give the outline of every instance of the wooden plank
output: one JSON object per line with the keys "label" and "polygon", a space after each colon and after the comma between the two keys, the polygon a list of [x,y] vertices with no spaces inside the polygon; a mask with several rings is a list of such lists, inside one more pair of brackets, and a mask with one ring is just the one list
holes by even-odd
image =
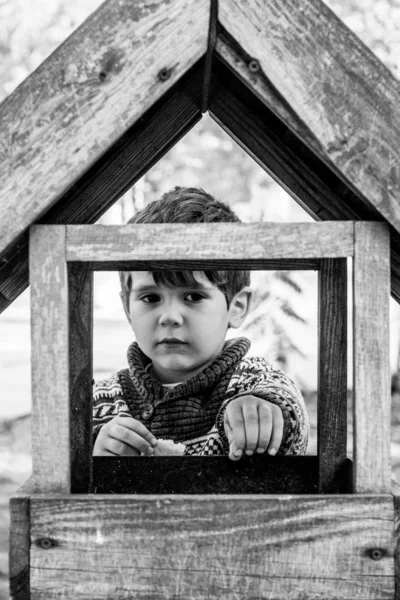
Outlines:
{"label": "wooden plank", "polygon": [[[131,127],[97,161],[40,219],[41,223],[93,223],[126,191],[174,145],[202,117],[199,109],[203,71],[203,61],[200,60],[169,90]],[[0,263],[0,313],[28,286],[29,273],[28,268],[28,233],[20,235],[8,252],[3,253]]]}
{"label": "wooden plank", "polygon": [[[285,456],[271,457],[267,455],[255,455],[234,463],[226,457],[157,457],[151,458],[141,457],[137,458],[125,457],[93,457],[93,488],[96,493],[163,494],[205,494],[209,493],[228,494],[275,494],[280,493],[293,494],[318,493],[318,458],[314,456],[305,456],[301,457]],[[343,493],[348,493],[352,466],[350,461],[346,461],[341,471],[335,470],[335,489]]]}
{"label": "wooden plank", "polygon": [[30,233],[31,326],[32,340],[32,447],[34,484],[36,489],[45,492],[67,492],[70,488],[70,467],[69,402],[68,306],[67,271],[65,256],[65,226],[48,227],[38,225],[32,227]]}
{"label": "wooden plank", "polygon": [[347,456],[347,277],[347,268],[346,259],[322,259],[319,274],[319,350],[318,373],[318,446],[319,468],[319,492],[324,493],[330,493],[341,492],[336,483],[336,473],[342,468]]}
{"label": "wooden plank", "polygon": [[[275,0],[248,4],[245,0],[221,0],[219,4],[219,18],[222,28],[242,47],[242,62],[230,61],[230,66],[263,102],[357,193],[359,194],[399,231],[400,224],[400,109],[397,101],[400,91],[400,83],[351,31],[339,20],[321,0]],[[217,42],[216,52],[229,59]],[[280,103],[273,102],[277,93],[280,97]],[[277,91],[273,96],[269,91],[272,87]]]}
{"label": "wooden plank", "polygon": [[395,597],[394,595],[395,600],[400,600],[400,496],[393,496],[394,503],[395,521],[395,541],[396,545],[395,550]]}
{"label": "wooden plank", "polygon": [[[219,125],[224,128],[231,137],[248,152],[257,163],[263,168],[316,220],[381,220],[378,211],[364,199],[358,196],[296,135],[238,79],[237,75],[227,68],[222,57],[219,53],[221,60],[214,58],[213,66],[213,92],[210,102],[210,114]],[[392,250],[391,255],[391,281],[393,297],[399,302],[400,298],[400,234],[392,228],[391,233]],[[224,47],[231,57],[228,63],[234,62],[238,64],[246,58],[241,47],[224,32],[220,34],[219,43],[223,37]],[[285,102],[272,86],[269,91],[274,97],[274,103]]]}
{"label": "wooden plank", "polygon": [[386,223],[355,223],[355,250],[353,274],[353,295],[354,309],[353,313],[354,417],[353,455],[354,465],[354,488],[357,493],[384,492],[390,491],[390,422],[391,406],[390,383],[389,338],[389,301],[390,279],[389,256],[390,238]]}
{"label": "wooden plank", "polygon": [[10,528],[9,551],[9,567],[10,597],[14,600],[29,600],[30,596],[30,574],[29,570],[30,564],[30,496],[33,491],[33,487],[32,478],[29,478],[15,493],[10,499]]}
{"label": "wooden plank", "polygon": [[[191,259],[183,260],[177,259],[175,260],[143,260],[133,261],[99,262],[91,263],[91,267],[93,271],[113,271],[152,270],[180,270],[184,269],[188,270],[237,269],[239,260],[218,260],[214,259],[202,260]],[[251,270],[317,270],[319,269],[320,259],[240,259],[240,268]]]}
{"label": "wooden plank", "polygon": [[129,260],[189,260],[213,260],[217,258],[227,260],[249,259],[254,260],[290,258],[307,258],[340,257],[353,255],[353,223],[245,223],[177,224],[132,224],[121,226],[67,226],[67,261],[95,261],[107,262]]}
{"label": "wooden plank", "polygon": [[246,598],[269,600],[316,598],[392,600],[394,593],[394,512],[392,496],[307,496],[303,497],[273,496],[128,496],[109,495],[101,496],[31,497],[31,589],[35,599],[60,598],[106,598],[117,600],[128,597],[148,600],[166,598],[204,600]]}
{"label": "wooden plank", "polygon": [[4,251],[31,223],[37,221],[50,206],[134,123],[206,52],[209,15],[209,0],[158,0],[135,3],[118,0],[108,0],[33,73],[0,107],[1,132],[0,151],[2,201],[0,205],[0,252]]}
{"label": "wooden plank", "polygon": [[71,493],[89,493],[91,485],[92,459],[92,407],[93,389],[92,385],[93,375],[92,361],[93,329],[92,315],[93,307],[93,275],[89,265],[82,263],[68,263],[69,322],[69,369],[70,411]]}
{"label": "wooden plank", "polygon": [[[213,92],[210,103],[210,114],[215,121],[263,168],[309,213],[319,220],[330,220],[334,219],[349,220],[355,219],[357,214],[356,209],[362,203],[358,199],[329,167],[323,163],[303,141],[290,130],[286,123],[281,120],[256,96],[238,78],[237,74],[229,69],[230,62],[239,63],[244,61],[242,49],[225,33],[221,33],[218,39],[218,48],[223,44],[224,54],[218,54],[221,60],[215,59],[214,65]],[[379,220],[379,213],[370,209],[369,214]],[[281,97],[277,94],[276,103],[282,101]]]}

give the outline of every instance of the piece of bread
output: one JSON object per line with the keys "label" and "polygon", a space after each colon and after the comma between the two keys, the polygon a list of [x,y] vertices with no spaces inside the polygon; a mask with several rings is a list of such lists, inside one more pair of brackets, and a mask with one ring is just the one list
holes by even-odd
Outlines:
{"label": "piece of bread", "polygon": [[165,439],[159,438],[157,444],[154,448],[154,456],[178,455],[183,456],[185,449],[185,445],[181,443],[176,443],[170,439]]}

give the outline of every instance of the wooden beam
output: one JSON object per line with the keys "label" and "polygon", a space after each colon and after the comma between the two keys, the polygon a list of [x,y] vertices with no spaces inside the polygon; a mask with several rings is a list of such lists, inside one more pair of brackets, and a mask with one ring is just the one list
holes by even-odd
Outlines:
{"label": "wooden beam", "polygon": [[[214,60],[213,92],[210,102],[210,114],[214,119],[264,169],[316,220],[347,220],[378,221],[382,218],[378,211],[362,197],[356,194],[279,118],[239,80],[237,73],[227,68],[231,61],[238,65],[243,59],[243,52],[239,45],[225,32],[219,34],[219,44],[223,43],[224,49],[231,59],[226,61],[220,54]],[[396,301],[400,303],[400,233],[391,226],[391,292]],[[277,91],[271,88],[270,93],[277,105],[283,101]]]}
{"label": "wooden beam", "polygon": [[[204,65],[201,59],[131,127],[101,157],[40,219],[41,223],[93,223],[125,192],[141,177],[201,118],[200,103]],[[28,286],[28,233],[20,236],[0,261],[0,313]]]}
{"label": "wooden beam", "polygon": [[30,597],[30,497],[33,492],[33,487],[32,478],[29,478],[13,495],[10,499],[10,527],[9,550],[9,571],[10,593],[12,600],[28,600]]}
{"label": "wooden beam", "polygon": [[[348,188],[307,146],[299,137],[292,133],[288,126],[240,80],[236,72],[230,69],[230,62],[242,62],[242,48],[225,32],[221,32],[218,39],[219,46],[223,45],[225,51],[222,56],[218,54],[214,60],[212,95],[210,101],[209,112],[213,119],[310,214],[319,220],[352,220],[357,218],[357,212],[363,204]],[[379,221],[379,213],[370,209],[369,218],[375,216]],[[275,102],[283,100],[276,93]],[[227,53],[230,60],[225,59]]]}
{"label": "wooden beam", "polygon": [[343,468],[347,454],[347,342],[347,259],[328,259],[322,260],[319,275],[319,306],[318,331],[319,335],[318,378],[318,448],[319,470],[319,493],[336,493],[341,491],[337,481],[337,473]]}
{"label": "wooden beam", "polygon": [[242,49],[241,61],[234,61],[219,37],[216,48],[217,54],[229,63],[230,67],[273,112],[324,162],[357,194],[361,196],[398,231],[400,230],[400,110],[398,101],[400,84],[388,70],[330,10],[321,0],[275,0],[250,4],[244,0],[219,0],[219,20],[222,27]]}
{"label": "wooden beam", "polygon": [[[394,503],[395,521],[395,539],[396,543],[395,554],[395,593],[394,600],[400,600],[400,496],[393,496]],[[397,489],[394,493],[398,493]]]}
{"label": "wooden beam", "polygon": [[381,493],[390,492],[391,465],[390,456],[390,422],[391,406],[390,383],[389,338],[389,301],[390,279],[389,249],[390,244],[388,227],[382,223],[355,223],[355,252],[353,268],[353,360],[354,374],[353,378],[354,410],[353,434],[354,488],[355,493]]}
{"label": "wooden beam", "polygon": [[95,262],[132,261],[196,261],[200,260],[221,261],[262,261],[299,258],[314,259],[352,256],[354,244],[354,225],[350,222],[328,222],[324,223],[246,223],[178,224],[132,224],[120,226],[67,226],[67,252],[66,257],[68,261],[91,261]]}
{"label": "wooden beam", "polygon": [[106,598],[121,599],[126,597],[151,599],[170,598],[216,599],[225,598],[253,598],[275,600],[286,598],[334,598],[338,600],[361,597],[365,600],[392,600],[394,595],[394,512],[392,496],[307,496],[299,497],[254,495],[250,496],[207,495],[202,497],[161,495],[123,496],[111,495],[31,497],[31,589],[34,598]]}
{"label": "wooden beam", "polygon": [[[141,457],[137,458],[125,457],[93,457],[93,490],[98,493],[161,494],[246,494],[310,494],[318,492],[318,458],[314,456],[283,456],[271,457],[265,454],[246,458],[238,462],[232,462],[226,456],[214,457],[159,457],[151,458]],[[334,476],[335,490],[344,493],[350,493],[352,465],[348,459],[341,470],[337,469]]]}
{"label": "wooden beam", "polygon": [[63,195],[73,182],[77,181],[127,129],[131,126],[204,55],[207,49],[208,22],[210,9],[208,0],[178,0],[135,3],[117,0],[108,0],[26,80],[15,91],[0,107],[1,136],[0,143],[0,162],[2,166],[0,177],[1,200],[0,207],[0,253],[4,252],[29,225],[37,220]]}
{"label": "wooden beam", "polygon": [[70,492],[70,432],[69,428],[70,416],[69,402],[68,299],[67,265],[65,257],[65,226],[50,227],[33,226],[30,231],[31,324],[32,340],[32,437],[33,481],[35,489],[45,492]]}
{"label": "wooden beam", "polygon": [[70,444],[71,480],[71,493],[89,493],[91,486],[92,462],[92,448],[93,444],[92,433],[93,377],[92,358],[93,336],[93,273],[87,263],[68,263],[68,283],[69,305],[68,315],[69,323],[69,370]]}

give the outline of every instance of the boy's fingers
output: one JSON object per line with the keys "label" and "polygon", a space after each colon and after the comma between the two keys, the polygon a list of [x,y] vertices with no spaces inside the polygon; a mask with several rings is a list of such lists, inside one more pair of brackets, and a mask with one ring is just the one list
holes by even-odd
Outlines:
{"label": "boy's fingers", "polygon": [[227,421],[229,428],[228,430],[230,434],[230,440],[228,439],[230,446],[229,458],[233,460],[239,460],[243,453],[245,447],[246,441],[242,410],[240,406],[230,405],[227,410]]}
{"label": "boy's fingers", "polygon": [[[147,454],[151,453],[152,446],[140,433],[141,429],[138,428],[139,432],[134,431],[119,424],[120,423],[115,423],[111,429],[110,427],[109,437],[119,442],[147,455]],[[113,451],[113,448],[108,448]]]}
{"label": "boy's fingers", "polygon": [[259,438],[259,416],[257,406],[253,404],[244,404],[243,409],[244,424],[245,436],[245,453],[251,456],[257,447]]}
{"label": "boy's fingers", "polygon": [[284,422],[282,412],[280,408],[274,405],[273,410],[273,426],[271,439],[268,448],[268,454],[275,455],[278,451],[281,445],[283,436],[283,432]]}
{"label": "boy's fingers", "polygon": [[110,455],[123,456],[139,456],[140,452],[135,448],[119,440],[109,437],[105,445],[105,450],[109,452]]}
{"label": "boy's fingers", "polygon": [[230,425],[229,421],[226,417],[226,414],[225,416],[224,423],[225,432],[227,437],[228,443],[230,445],[232,441],[233,436],[232,433],[232,429]]}
{"label": "boy's fingers", "polygon": [[273,426],[273,420],[271,410],[267,403],[264,401],[258,405],[259,431],[259,435],[257,447],[257,453],[263,453],[267,450],[271,437],[272,430]]}
{"label": "boy's fingers", "polygon": [[153,434],[139,421],[130,417],[120,417],[115,420],[117,424],[122,426],[138,434],[148,442],[152,446],[156,446],[157,440]]}

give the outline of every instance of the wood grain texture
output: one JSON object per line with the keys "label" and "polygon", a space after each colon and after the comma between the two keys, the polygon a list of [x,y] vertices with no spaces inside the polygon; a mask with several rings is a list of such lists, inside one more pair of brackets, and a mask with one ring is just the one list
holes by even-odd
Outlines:
{"label": "wood grain texture", "polygon": [[14,600],[30,600],[30,574],[29,570],[30,564],[30,496],[33,492],[32,478],[29,478],[22,487],[17,490],[10,500],[10,527],[9,550],[9,567],[10,597]]}
{"label": "wood grain texture", "polygon": [[400,496],[394,496],[393,499],[394,503],[395,523],[395,581],[395,600],[400,600]]}
{"label": "wood grain texture", "polygon": [[[169,150],[202,117],[199,109],[204,61],[200,60],[156,102],[152,105],[150,109],[111,146],[96,162],[40,219],[42,224],[49,223],[61,224],[66,223],[93,223],[131,186]],[[20,235],[0,260],[0,313],[28,286],[28,233]]]}
{"label": "wood grain texture", "polygon": [[[202,496],[147,496],[123,497],[115,495],[89,497],[73,496],[31,498],[31,588],[34,599],[62,598],[157,599],[221,599],[252,598],[273,600],[314,598],[374,600],[394,599],[394,512],[392,496],[311,496],[299,498],[287,496]],[[374,551],[378,550],[379,560],[374,560]]]}
{"label": "wood grain texture", "polygon": [[[314,456],[279,456],[271,458],[267,455],[249,457],[233,463],[226,457],[157,457],[151,458],[141,457],[137,458],[125,457],[93,457],[93,489],[96,493],[163,494],[297,494],[318,493],[318,458]],[[349,460],[342,464],[342,469],[335,469],[335,490],[344,493],[350,493],[352,465]]]}
{"label": "wood grain texture", "polygon": [[92,383],[93,377],[92,358],[93,336],[93,274],[88,265],[83,263],[68,263],[69,323],[69,360],[70,420],[71,492],[76,493],[90,492],[92,465],[92,410],[93,388]]}
{"label": "wood grain texture", "polygon": [[354,452],[354,490],[359,493],[384,492],[390,491],[390,423],[391,405],[390,382],[389,337],[389,306],[390,272],[389,255],[390,241],[388,227],[383,223],[355,223],[355,252],[353,270],[353,300],[354,304],[353,319],[353,359],[354,371],[353,382],[354,404],[354,434],[353,438]]}
{"label": "wood grain texture", "polygon": [[312,258],[353,256],[353,223],[244,223],[172,224],[132,224],[121,226],[67,226],[67,261],[98,261],[107,262],[129,260],[210,260],[218,258],[229,261],[241,259],[256,260],[290,258]]}
{"label": "wood grain texture", "polygon": [[[139,271],[143,270],[147,271],[164,270],[180,270],[184,269],[188,270],[237,269],[238,260],[222,259],[171,259],[169,260],[161,259],[159,260],[139,260],[134,262],[127,260],[123,261],[103,262],[102,261],[90,263],[93,271],[130,271],[134,269]],[[320,259],[240,259],[240,268],[251,270],[318,270],[320,262]]]}
{"label": "wood grain texture", "polygon": [[[220,33],[219,45],[223,39],[223,47],[229,55],[229,61],[214,59],[213,93],[210,102],[209,112],[215,121],[310,214],[319,220],[352,220],[357,218],[356,208],[365,208],[355,194],[307,147],[305,143],[239,80],[236,74],[229,69],[229,65],[232,61],[236,64],[244,63],[241,48],[229,37]],[[379,212],[368,208],[369,220],[374,217],[379,221]],[[277,93],[276,102],[285,102]]]}
{"label": "wood grain texture", "polygon": [[137,4],[127,0],[108,0],[33,73],[0,107],[1,134],[0,149],[2,202],[0,208],[0,252],[4,251],[30,224],[38,219],[109,147],[206,52],[209,15],[209,0],[146,0]]}
{"label": "wood grain texture", "polygon": [[[219,54],[221,60],[214,58],[214,69],[213,92],[210,102],[210,114],[227,132],[240,145],[316,220],[381,220],[378,211],[364,199],[358,196],[296,135],[238,79],[236,72],[230,71]],[[393,297],[399,302],[400,296],[400,233],[391,227],[391,284]],[[219,38],[219,43],[223,37],[225,47],[233,62],[238,64],[248,60],[241,47],[224,32]],[[274,88],[270,86],[270,93],[274,95],[274,102],[278,104],[285,101]]]}
{"label": "wood grain texture", "polygon": [[339,492],[336,481],[336,474],[342,467],[346,459],[347,437],[347,268],[346,259],[322,259],[319,274],[319,342],[318,388],[318,446],[319,468],[319,492],[324,493],[332,493]]}
{"label": "wood grain texture", "polygon": [[68,294],[67,269],[65,257],[65,226],[55,226],[49,227],[37,225],[30,228],[30,271],[31,293],[32,377],[32,438],[33,480],[36,489],[45,492],[67,492],[70,488],[69,382],[68,323]]}
{"label": "wood grain texture", "polygon": [[[277,0],[249,3],[244,0],[221,0],[219,4],[219,19],[222,26],[241,47],[245,62],[244,66],[233,61],[229,65],[263,101],[325,162],[355,191],[366,199],[392,225],[400,231],[400,109],[397,101],[400,91],[400,84],[386,68],[338,18],[319,0]],[[279,105],[271,101],[270,87],[274,88],[283,100]],[[217,42],[216,52],[222,56],[223,52]],[[251,60],[257,60],[256,65],[252,69]]]}

